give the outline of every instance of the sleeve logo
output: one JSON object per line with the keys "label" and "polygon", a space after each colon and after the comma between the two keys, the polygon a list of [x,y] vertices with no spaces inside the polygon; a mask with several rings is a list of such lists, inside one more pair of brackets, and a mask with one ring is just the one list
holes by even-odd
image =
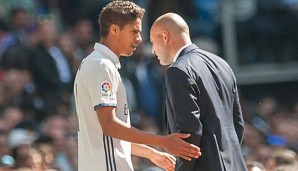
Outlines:
{"label": "sleeve logo", "polygon": [[111,85],[108,81],[105,81],[101,84],[102,96],[111,96]]}

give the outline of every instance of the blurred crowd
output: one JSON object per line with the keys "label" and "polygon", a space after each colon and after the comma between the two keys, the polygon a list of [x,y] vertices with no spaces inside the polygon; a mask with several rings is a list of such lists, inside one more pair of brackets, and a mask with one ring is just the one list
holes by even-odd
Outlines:
{"label": "blurred crowd", "polygon": [[58,25],[53,14],[42,14],[34,17],[26,8],[21,7],[17,7],[10,10],[7,18],[1,18],[0,23],[0,65],[1,69],[0,96],[0,132],[1,148],[0,152],[1,160],[1,167],[9,169],[20,170],[50,170],[73,171],[77,170],[77,142],[76,137],[78,124],[76,118],[75,110],[73,106],[73,82],[75,73],[82,58],[88,55],[92,48],[94,40],[92,21],[84,18],[78,20],[71,28],[62,30]]}
{"label": "blurred crowd", "polygon": [[268,171],[288,171],[297,170],[298,134],[298,102],[293,101],[293,103],[288,105],[282,105],[282,99],[278,100],[271,96],[262,96],[259,101],[252,101],[241,99],[242,106],[245,122],[245,130],[242,149],[244,155],[247,163],[252,164],[257,162],[261,165]]}
{"label": "blurred crowd", "polygon": [[[109,0],[83,2],[67,0],[63,1],[53,0],[13,0],[0,0],[0,171],[8,171],[12,170],[23,171],[29,170],[40,171],[77,171],[77,145],[76,136],[78,128],[73,96],[73,81],[81,60],[89,54],[93,49],[94,42],[99,41],[97,19],[99,11]],[[121,58],[121,67],[120,72],[127,91],[132,124],[136,127],[148,132],[164,134],[163,111],[164,83],[163,76],[165,69],[151,53],[151,47],[148,40],[148,29],[154,19],[164,12],[171,11],[177,12],[187,19],[190,25],[193,42],[197,43],[201,48],[217,54],[221,54],[220,36],[218,16],[216,12],[220,2],[216,0],[187,0],[183,1],[175,0],[171,3],[157,0],[140,0],[135,2],[147,9],[144,21],[143,36],[143,42],[130,58]],[[252,100],[241,96],[241,101],[245,122],[245,134],[242,149],[249,168],[270,171],[291,171],[297,170],[298,135],[298,97],[294,95],[287,105],[283,104],[284,99],[277,98],[269,95],[259,97]],[[136,171],[156,171],[160,170],[147,160],[133,156],[133,161]],[[247,19],[254,16],[253,1],[245,1],[251,9],[237,14],[243,26],[253,20]],[[244,60],[251,60],[250,45],[241,44]],[[239,34],[250,37],[249,32],[244,32],[248,27],[243,27]],[[243,4],[239,3],[237,7],[241,8]],[[298,2],[294,0],[290,3]]]}

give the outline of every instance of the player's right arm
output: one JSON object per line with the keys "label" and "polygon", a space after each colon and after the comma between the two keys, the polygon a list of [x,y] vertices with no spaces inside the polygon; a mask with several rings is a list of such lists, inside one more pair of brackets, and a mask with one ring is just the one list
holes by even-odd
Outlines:
{"label": "player's right arm", "polygon": [[186,160],[191,160],[191,158],[197,158],[201,155],[200,148],[194,145],[188,143],[181,139],[187,138],[191,135],[187,134],[176,133],[165,136],[157,135],[149,133],[144,132],[133,127],[128,125],[119,119],[117,117],[115,111],[115,107],[104,106],[96,109],[96,112],[104,134],[112,137],[139,144],[143,144],[150,145],[163,148],[169,152]]}

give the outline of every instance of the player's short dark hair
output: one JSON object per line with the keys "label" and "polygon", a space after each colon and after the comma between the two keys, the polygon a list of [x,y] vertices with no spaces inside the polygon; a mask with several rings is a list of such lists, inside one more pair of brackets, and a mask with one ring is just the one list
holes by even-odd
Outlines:
{"label": "player's short dark hair", "polygon": [[128,1],[121,1],[117,0],[111,2],[107,5],[104,7],[99,15],[99,19],[98,19],[100,30],[100,36],[103,37],[107,37],[109,31],[110,25],[115,24],[122,28],[129,23],[134,21],[138,19],[139,17],[141,20],[144,15],[145,11],[145,9],[144,9],[132,2]]}

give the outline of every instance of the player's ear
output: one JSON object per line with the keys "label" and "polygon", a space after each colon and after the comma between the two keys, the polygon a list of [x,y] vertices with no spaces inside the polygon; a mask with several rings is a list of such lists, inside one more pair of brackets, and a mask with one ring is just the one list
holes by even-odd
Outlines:
{"label": "player's ear", "polygon": [[120,27],[118,25],[114,24],[112,24],[109,29],[110,34],[113,36],[114,36],[118,35],[120,31]]}

